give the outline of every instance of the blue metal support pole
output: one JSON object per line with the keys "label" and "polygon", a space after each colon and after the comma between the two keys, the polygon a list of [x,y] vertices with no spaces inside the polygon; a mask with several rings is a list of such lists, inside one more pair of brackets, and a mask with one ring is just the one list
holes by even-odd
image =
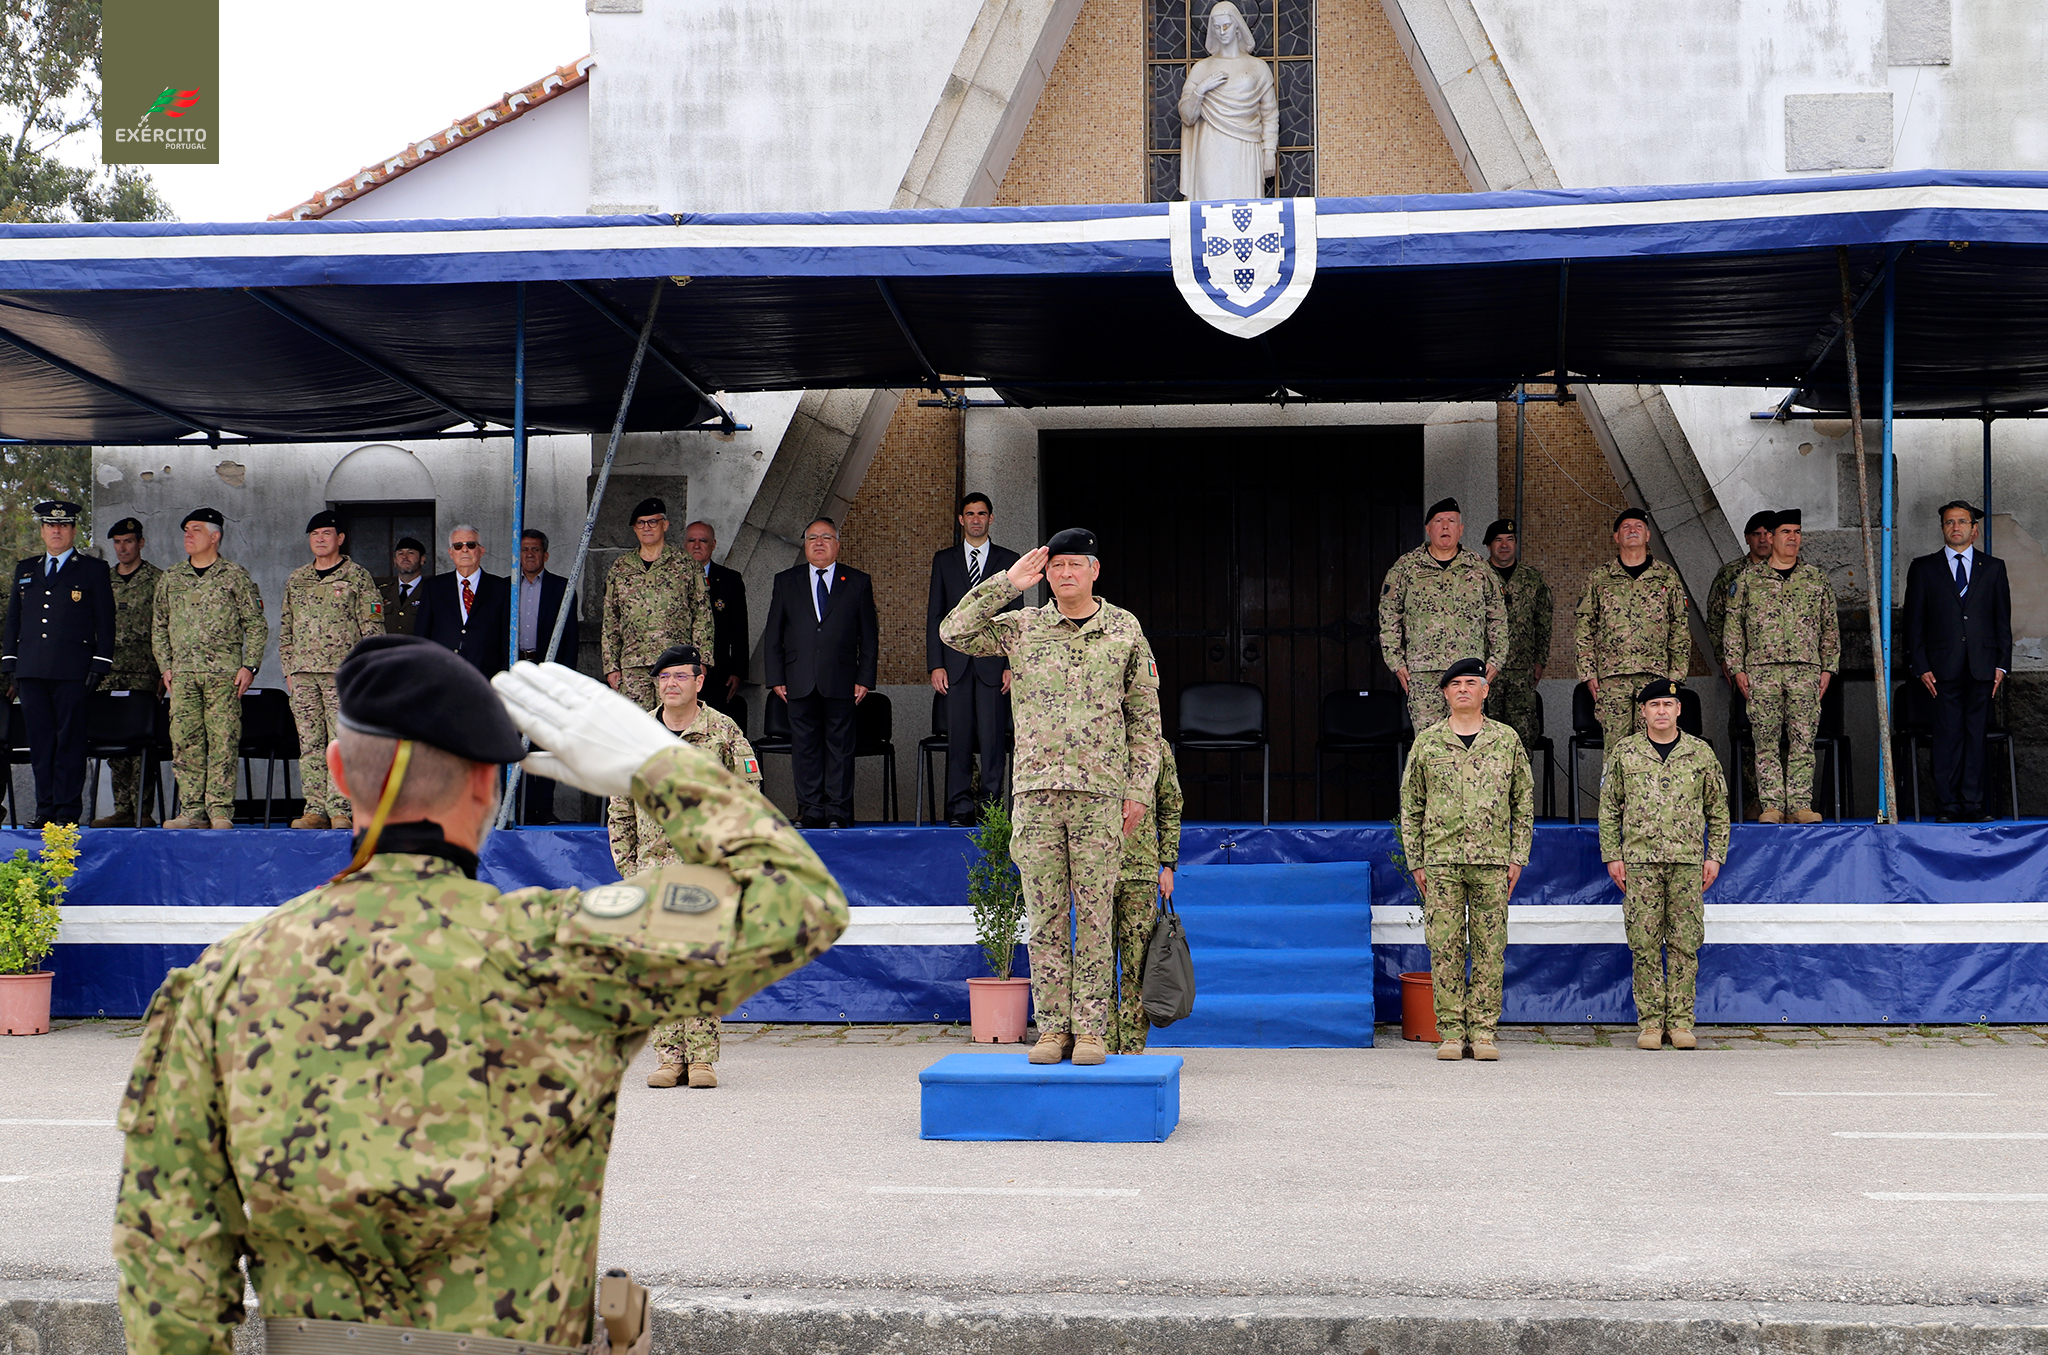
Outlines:
{"label": "blue metal support pole", "polygon": [[[526,289],[524,281],[515,284],[515,322],[512,503],[511,536],[512,564],[510,586],[511,599],[509,623],[507,668],[517,663],[519,655],[520,597],[523,572],[520,563],[520,549],[524,527],[524,505],[527,483],[526,368]],[[506,787],[507,801],[515,800],[519,790],[520,769],[516,765],[509,770]],[[516,823],[524,819],[514,802],[510,820]]]}
{"label": "blue metal support pole", "polygon": [[[1895,426],[1894,409],[1896,354],[1896,268],[1887,270],[1884,286],[1882,377],[1882,436],[1880,460],[1881,498],[1880,566],[1881,580],[1876,600],[1880,606],[1882,652],[1878,668],[1878,682],[1889,692],[1893,665],[1893,589],[1895,485],[1894,436]],[[1891,808],[1886,802],[1885,787],[1880,783],[1879,819],[1884,820]]]}
{"label": "blue metal support pole", "polygon": [[1992,442],[1992,416],[1987,412],[1983,417],[1982,476],[1982,509],[1984,516],[1982,527],[1982,539],[1981,549],[1988,555],[1993,553],[1992,513],[1993,509]]}

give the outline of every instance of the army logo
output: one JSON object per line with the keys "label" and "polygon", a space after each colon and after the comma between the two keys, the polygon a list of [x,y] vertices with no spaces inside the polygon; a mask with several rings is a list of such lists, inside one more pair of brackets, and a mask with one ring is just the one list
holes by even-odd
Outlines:
{"label": "army logo", "polygon": [[710,911],[717,906],[717,898],[711,891],[703,886],[677,883],[669,883],[664,886],[661,907],[664,912],[698,914]]}
{"label": "army logo", "polygon": [[641,887],[621,884],[585,890],[582,897],[582,910],[600,919],[615,919],[629,916],[643,906],[646,900],[646,893]]}

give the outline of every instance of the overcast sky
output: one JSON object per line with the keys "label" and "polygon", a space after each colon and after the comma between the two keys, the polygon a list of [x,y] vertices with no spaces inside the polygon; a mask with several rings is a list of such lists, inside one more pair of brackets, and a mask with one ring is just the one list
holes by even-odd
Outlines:
{"label": "overcast sky", "polygon": [[584,0],[350,0],[346,5],[316,6],[285,0],[221,0],[221,164],[150,166],[150,173],[179,218],[186,221],[261,220],[410,144],[589,51]]}

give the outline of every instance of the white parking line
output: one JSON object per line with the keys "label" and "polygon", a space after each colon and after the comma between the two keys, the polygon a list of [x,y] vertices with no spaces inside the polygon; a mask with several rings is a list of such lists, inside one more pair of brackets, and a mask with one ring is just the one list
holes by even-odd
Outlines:
{"label": "white parking line", "polygon": [[1998,1095],[1991,1092],[1927,1091],[1775,1091],[1775,1095],[1786,1097],[1942,1097],[1987,1098]]}
{"label": "white parking line", "polygon": [[2022,1132],[1897,1132],[1835,1131],[1833,1136],[1854,1139],[1964,1140],[2048,1140],[2048,1133]]}
{"label": "white parking line", "polygon": [[0,1126],[62,1127],[67,1126],[96,1127],[115,1127],[116,1121],[109,1119],[22,1118],[0,1118]]}
{"label": "white parking line", "polygon": [[879,1186],[869,1186],[869,1193],[878,1194],[995,1196],[1037,1196],[1093,1198],[1136,1197],[1141,1193],[1138,1189],[1112,1188],[1050,1188],[943,1186]]}
{"label": "white parking line", "polygon": [[2047,1203],[2048,1193],[1958,1193],[1936,1192],[1865,1192],[1865,1198],[1882,1201],[1930,1202]]}
{"label": "white parking line", "polygon": [[0,1175],[0,1184],[8,1184],[21,1182],[30,1179],[25,1175]]}

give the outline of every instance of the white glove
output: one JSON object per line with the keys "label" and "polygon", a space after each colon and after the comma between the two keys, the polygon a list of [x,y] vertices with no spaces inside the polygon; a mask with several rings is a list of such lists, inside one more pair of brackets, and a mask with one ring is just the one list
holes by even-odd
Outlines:
{"label": "white glove", "polygon": [[522,661],[491,679],[514,725],[535,745],[535,751],[520,765],[530,775],[554,779],[599,796],[628,795],[633,775],[654,755],[677,745],[678,740],[652,715],[600,682],[554,662],[543,665]]}

